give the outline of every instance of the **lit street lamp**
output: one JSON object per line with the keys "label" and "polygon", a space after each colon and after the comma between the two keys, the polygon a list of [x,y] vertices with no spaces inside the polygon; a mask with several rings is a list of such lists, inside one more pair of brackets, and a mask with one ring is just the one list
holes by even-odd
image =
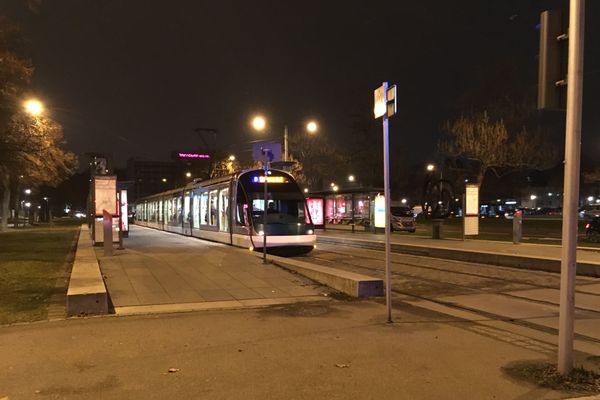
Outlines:
{"label": "lit street lamp", "polygon": [[[267,122],[266,118],[261,115],[257,115],[252,119],[251,123],[253,128],[257,131],[261,132],[265,130],[267,126]],[[284,124],[284,146],[283,161],[288,161],[289,156],[288,145],[288,126]],[[311,134],[315,134],[318,130],[318,124],[315,120],[311,120],[306,124],[305,128],[307,132]]]}
{"label": "lit street lamp", "polygon": [[24,102],[23,105],[24,108],[27,113],[35,117],[40,116],[44,111],[44,107],[43,103],[38,100],[33,98],[34,99],[29,99]]}

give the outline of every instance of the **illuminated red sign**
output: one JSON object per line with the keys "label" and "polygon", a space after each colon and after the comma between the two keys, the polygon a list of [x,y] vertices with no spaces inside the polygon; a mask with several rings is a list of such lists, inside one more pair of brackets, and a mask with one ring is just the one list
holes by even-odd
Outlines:
{"label": "illuminated red sign", "polygon": [[179,152],[178,155],[179,158],[201,159],[209,159],[210,157],[211,156],[207,154],[191,153],[185,153]]}

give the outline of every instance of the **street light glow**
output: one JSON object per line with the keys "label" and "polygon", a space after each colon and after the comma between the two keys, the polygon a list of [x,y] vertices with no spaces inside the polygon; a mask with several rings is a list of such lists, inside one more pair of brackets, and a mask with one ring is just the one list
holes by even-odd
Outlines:
{"label": "street light glow", "polygon": [[35,99],[30,99],[24,102],[24,108],[27,113],[33,116],[37,116],[41,115],[44,111],[44,107],[43,105],[39,100]]}
{"label": "street light glow", "polygon": [[337,192],[339,189],[337,185],[334,185],[332,188],[334,192]]}
{"label": "street light glow", "polygon": [[259,115],[253,118],[252,123],[253,128],[258,131],[263,131],[266,127],[266,119],[263,117]]}
{"label": "street light glow", "polygon": [[26,194],[31,194],[31,189],[25,189],[24,192]]}
{"label": "street light glow", "polygon": [[315,121],[311,121],[307,123],[306,128],[309,133],[316,133],[318,129],[318,125]]}
{"label": "street light glow", "polygon": [[427,171],[431,172],[432,171],[435,169],[435,165],[431,164],[428,164],[426,167]]}
{"label": "street light glow", "polygon": [[235,155],[231,155],[228,157],[229,161],[235,161],[236,158]]}
{"label": "street light glow", "polygon": [[348,181],[350,182],[354,182],[355,180],[355,179],[354,175],[349,175],[348,177]]}
{"label": "street light glow", "polygon": [[191,178],[192,175],[191,172],[186,172],[186,174],[185,174],[187,178]]}
{"label": "street light glow", "polygon": [[408,199],[405,198],[401,199],[401,203],[404,204],[408,203],[407,202],[407,200]]}
{"label": "street light glow", "polygon": [[530,200],[534,200],[537,199],[537,196],[532,194],[530,197]]}

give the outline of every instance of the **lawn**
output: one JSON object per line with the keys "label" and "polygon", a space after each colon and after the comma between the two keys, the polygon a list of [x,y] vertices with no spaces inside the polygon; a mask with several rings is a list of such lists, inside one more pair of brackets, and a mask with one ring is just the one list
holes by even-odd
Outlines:
{"label": "lawn", "polygon": [[54,226],[40,226],[15,229],[11,229],[7,232],[0,233],[0,324],[7,324],[19,322],[42,320],[47,318],[50,299],[54,294],[62,294],[66,293],[71,265],[67,261],[69,254],[74,250],[72,246],[80,227],[71,223],[60,223]]}

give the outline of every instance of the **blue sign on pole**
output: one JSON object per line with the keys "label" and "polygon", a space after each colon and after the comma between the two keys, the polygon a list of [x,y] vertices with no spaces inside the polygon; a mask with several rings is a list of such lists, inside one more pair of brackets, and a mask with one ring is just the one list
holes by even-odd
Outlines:
{"label": "blue sign on pole", "polygon": [[282,151],[280,143],[272,143],[260,142],[258,143],[254,143],[252,149],[253,161],[262,162],[264,159],[263,150],[267,150],[267,157],[269,160],[269,162],[277,161],[281,161],[282,157]]}

